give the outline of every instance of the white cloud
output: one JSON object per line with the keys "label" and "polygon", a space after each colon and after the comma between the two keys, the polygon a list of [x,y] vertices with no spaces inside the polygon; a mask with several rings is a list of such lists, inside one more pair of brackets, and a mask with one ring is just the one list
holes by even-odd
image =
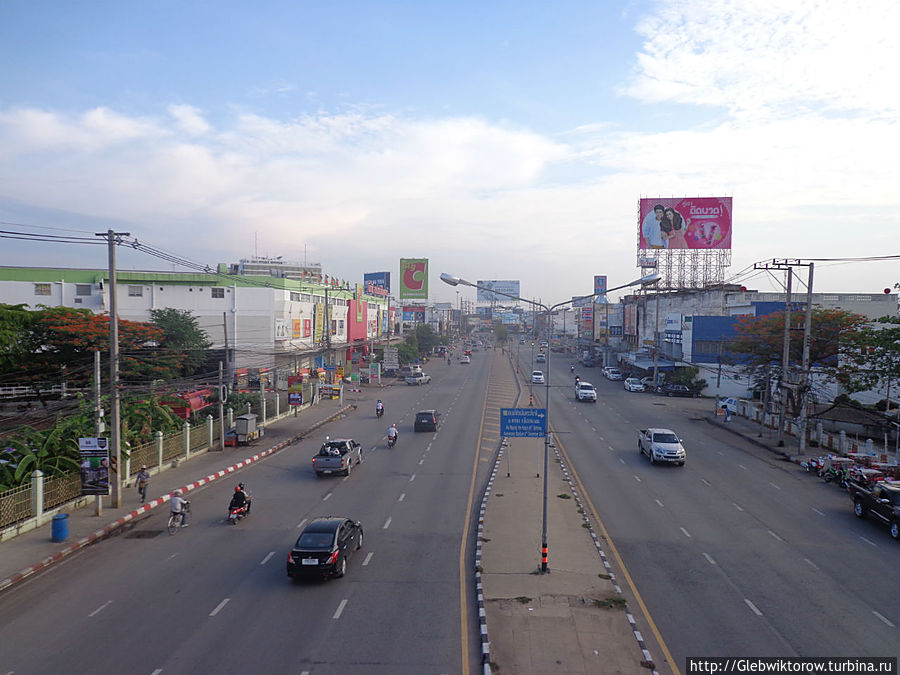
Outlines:
{"label": "white cloud", "polygon": [[174,104],[168,107],[168,111],[175,121],[179,129],[188,134],[194,136],[200,136],[208,133],[211,129],[209,124],[202,115],[200,110],[192,106],[182,104],[178,105]]}

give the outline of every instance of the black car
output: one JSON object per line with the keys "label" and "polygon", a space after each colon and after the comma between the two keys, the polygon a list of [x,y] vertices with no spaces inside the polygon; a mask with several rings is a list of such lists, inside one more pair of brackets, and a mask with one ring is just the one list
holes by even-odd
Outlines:
{"label": "black car", "polygon": [[660,393],[670,397],[676,396],[687,397],[695,397],[699,396],[699,393],[685,385],[679,384],[664,384],[659,390]]}
{"label": "black car", "polygon": [[435,410],[425,410],[417,412],[414,424],[414,431],[436,431],[439,424],[440,414]]}
{"label": "black car", "polygon": [[363,530],[360,523],[347,518],[335,517],[318,518],[307,524],[288,556],[286,569],[288,577],[312,577],[324,579],[331,577],[343,577],[347,569],[348,561],[356,551],[362,547],[363,539]]}

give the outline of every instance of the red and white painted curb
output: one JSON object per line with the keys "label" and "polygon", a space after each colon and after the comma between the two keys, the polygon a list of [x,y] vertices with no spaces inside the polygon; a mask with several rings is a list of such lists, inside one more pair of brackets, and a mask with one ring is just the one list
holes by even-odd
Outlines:
{"label": "red and white painted curb", "polygon": [[[0,581],[0,592],[1,592],[83,548],[110,535],[115,530],[142,514],[169,501],[174,494],[174,490],[149,502],[100,529],[15,574],[8,578]],[[271,455],[286,447],[355,406],[348,405],[316,423],[297,436],[281,442],[255,455],[206,477],[178,488],[183,492],[189,492]]]}

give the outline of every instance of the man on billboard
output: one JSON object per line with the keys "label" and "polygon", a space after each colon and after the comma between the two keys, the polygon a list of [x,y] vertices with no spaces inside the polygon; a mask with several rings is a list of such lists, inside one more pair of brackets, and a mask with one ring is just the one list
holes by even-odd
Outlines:
{"label": "man on billboard", "polygon": [[663,236],[662,224],[665,214],[665,207],[658,203],[654,205],[653,210],[647,213],[642,222],[641,229],[641,233],[649,248],[656,249],[661,249],[666,247],[666,240]]}

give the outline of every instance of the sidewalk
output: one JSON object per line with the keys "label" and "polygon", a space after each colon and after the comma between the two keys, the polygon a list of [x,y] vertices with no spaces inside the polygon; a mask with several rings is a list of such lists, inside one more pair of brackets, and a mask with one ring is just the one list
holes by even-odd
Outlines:
{"label": "sidewalk", "polygon": [[148,492],[149,503],[141,505],[136,488],[130,482],[122,490],[122,507],[115,509],[105,506],[109,498],[105,499],[102,515],[97,517],[94,502],[68,513],[68,526],[69,536],[66,542],[55,543],[51,541],[51,521],[0,544],[0,593],[77,551],[106,537],[130,521],[166,503],[174,490],[179,489],[188,492],[276,452],[352,407],[346,404],[342,409],[337,401],[326,401],[301,411],[296,417],[288,416],[266,426],[264,437],[251,447],[227,448],[223,451],[212,450],[200,453],[170,469],[152,475]]}
{"label": "sidewalk", "polygon": [[548,574],[540,574],[543,497],[543,476],[537,477],[538,456],[543,454],[543,439],[513,438],[502,448],[494,467],[482,502],[476,556],[476,584],[484,620],[482,628],[490,663],[483,670],[521,675],[656,672],[645,646],[591,524],[569,473],[555,449],[551,446],[547,487]]}

